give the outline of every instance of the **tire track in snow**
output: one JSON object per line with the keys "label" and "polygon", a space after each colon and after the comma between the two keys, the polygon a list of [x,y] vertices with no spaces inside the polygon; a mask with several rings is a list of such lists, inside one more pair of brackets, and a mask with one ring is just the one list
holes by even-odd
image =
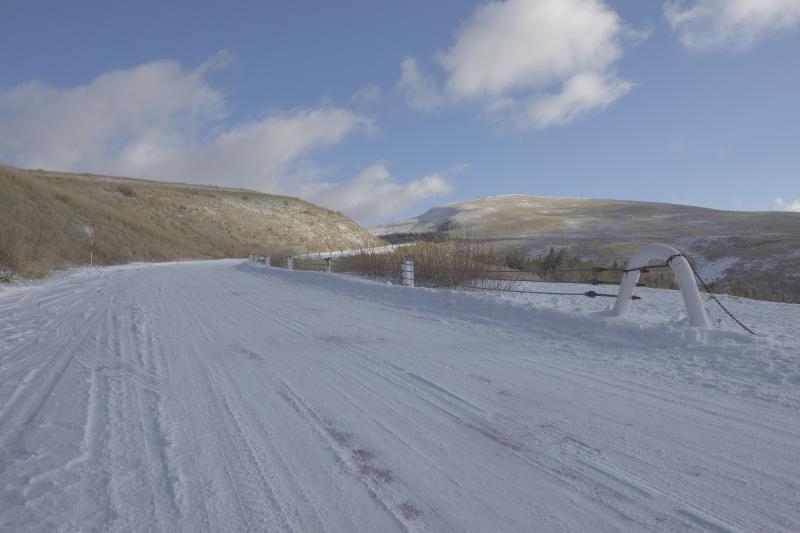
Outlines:
{"label": "tire track in snow", "polygon": [[[508,445],[518,452],[525,451],[526,446],[519,444],[513,445],[513,437],[497,437],[505,433],[511,435],[516,433],[518,442],[538,442],[545,450],[551,442],[564,442],[572,444],[562,449],[566,454],[586,458],[560,467],[566,472],[572,471],[566,476],[571,479],[583,478],[587,486],[602,484],[599,480],[593,480],[590,471],[580,467],[581,463],[623,486],[628,485],[637,493],[651,499],[656,495],[663,501],[672,501],[679,505],[676,509],[665,508],[661,511],[673,512],[684,517],[691,516],[699,517],[705,520],[707,524],[715,524],[719,530],[753,530],[754,524],[734,514],[720,515],[714,511],[715,504],[694,493],[692,501],[684,497],[681,493],[662,483],[658,475],[648,479],[635,475],[632,471],[610,464],[597,447],[603,444],[591,445],[591,437],[581,436],[579,440],[570,433],[551,426],[542,427],[543,431],[531,431],[523,427],[520,432],[494,428],[474,427],[473,423],[466,421],[467,425],[503,445]],[[628,476],[627,480],[611,474],[616,469],[621,470]],[[548,464],[558,464],[559,459],[552,455],[547,459]],[[647,508],[646,502],[636,501],[637,508]],[[586,461],[599,462],[600,466],[592,468]],[[536,456],[542,456],[541,450],[533,450]],[[682,513],[681,505],[685,508],[686,513]],[[480,416],[473,412],[470,416]],[[587,375],[578,373],[582,378]],[[701,506],[696,505],[699,499]],[[616,496],[624,496],[618,492]],[[548,437],[542,439],[542,434]],[[537,458],[536,464],[541,464]],[[593,494],[598,489],[592,489]],[[487,348],[482,346],[483,352]],[[527,437],[523,438],[527,430]],[[660,514],[655,511],[654,516]],[[769,516],[765,516],[769,522]]]}
{"label": "tire track in snow", "polygon": [[[375,362],[371,360],[366,349],[360,346],[348,345],[349,350],[355,355],[351,358],[356,364],[368,369],[374,375],[385,380],[394,386],[403,388],[406,392],[412,394],[458,422],[463,427],[471,431],[476,431],[496,443],[519,452],[519,447],[493,430],[485,427],[475,422],[469,422],[463,417],[454,415],[453,409],[465,408],[475,410],[478,414],[484,414],[481,409],[460,397],[420,376],[405,372],[398,378],[391,370],[388,372],[376,369]],[[325,369],[333,374],[344,375],[336,370],[335,365],[331,364]],[[564,482],[563,477],[549,470],[552,476],[559,481]],[[315,335],[325,334],[321,331],[314,331]],[[429,391],[433,394],[425,394],[420,391]],[[341,350],[337,349],[332,351],[341,354]],[[378,394],[375,401],[380,401]],[[391,368],[397,371],[397,366]],[[336,363],[344,362],[339,359]]]}
{"label": "tire track in snow", "polygon": [[[254,520],[262,521],[266,519],[268,523],[262,523],[259,528],[290,530],[289,521],[270,485],[270,476],[261,464],[247,434],[246,426],[240,419],[231,397],[236,389],[226,378],[220,365],[212,358],[205,357],[197,361],[204,364],[202,378],[207,384],[206,389],[216,391],[209,401],[216,427],[214,431],[217,436],[222,438],[225,467],[228,473],[229,487],[233,489],[239,502],[247,499],[247,504],[240,503],[241,516],[244,524],[248,524]],[[205,304],[183,300],[179,303],[185,311],[183,315],[194,333],[192,341],[200,343],[194,353],[203,353],[199,346],[208,347],[216,346],[216,336],[211,329],[213,325],[207,320],[200,320],[196,315],[198,307]],[[242,486],[248,490],[242,491],[236,486]],[[259,508],[262,513],[254,513]],[[217,314],[210,311],[209,316]]]}
{"label": "tire track in snow", "polygon": [[[652,491],[658,493],[663,498],[672,500],[686,508],[687,513],[680,513],[680,508],[675,511],[684,516],[705,517],[706,523],[715,523],[720,529],[750,529],[752,525],[735,516],[719,516],[707,510],[714,507],[708,502],[702,507],[698,507],[676,492],[663,487],[655,487],[641,479],[619,483],[619,479],[598,467],[593,469],[608,479],[616,480],[619,484],[631,488],[635,492],[652,500],[652,495],[640,486],[651,486]],[[473,407],[472,416],[480,416],[482,410],[434,383],[413,373],[405,373],[405,377],[433,389],[447,406],[437,405],[439,409],[453,417],[453,413],[449,408]],[[490,428],[467,421],[462,417],[456,417],[462,424],[519,453],[523,448],[508,438],[499,436],[503,433],[494,428]],[[581,466],[585,461],[577,461],[570,465],[573,471],[568,477],[574,478],[583,477],[585,485],[590,487],[592,493],[597,493],[597,486],[602,486],[602,482],[592,478],[591,472]],[[568,434],[561,432],[556,440],[573,444],[572,448],[579,450],[583,448],[597,450]],[[376,371],[378,375],[386,380],[386,372]],[[664,521],[664,516],[655,510],[654,515]],[[626,496],[616,491],[616,497],[622,498]],[[563,480],[564,476],[560,473],[556,473],[556,477]],[[608,471],[613,469],[606,463],[605,467]],[[362,362],[368,360],[365,353]],[[732,520],[733,524],[725,524]],[[536,465],[542,466],[537,460]],[[578,451],[572,454],[578,456]],[[557,462],[551,457],[551,462]],[[550,468],[551,473],[556,471]],[[608,500],[602,503],[609,504]]]}
{"label": "tire track in snow", "polygon": [[[50,431],[67,397],[64,388],[76,384],[76,415],[85,407],[83,426],[77,423],[77,453],[60,464],[47,463],[47,446],[35,461],[20,461],[23,448],[0,448],[14,468],[0,471],[4,485],[29,482],[19,503],[30,507],[33,527],[62,512],[65,528],[82,529],[245,529],[340,530],[371,529],[357,518],[368,512],[387,520],[384,529],[486,529],[486,511],[499,529],[521,529],[514,516],[546,529],[797,530],[800,514],[791,500],[800,488],[800,469],[790,461],[800,455],[799,427],[791,409],[687,385],[634,373],[585,339],[572,339],[547,327],[498,329],[465,316],[432,322],[429,311],[399,310],[384,301],[370,301],[369,292],[328,291],[281,277],[245,275],[230,262],[151,267],[140,272],[98,273],[23,297],[24,310],[0,318],[0,325],[56,327],[38,340],[20,336],[0,358],[14,354],[14,365],[0,367],[1,435],[27,420],[16,408],[32,416],[7,443]],[[637,370],[646,369],[656,355],[626,362]],[[553,491],[553,499],[538,493],[516,498],[514,491]],[[71,356],[73,362],[59,375],[56,367]],[[537,513],[534,506],[549,505],[550,513]],[[0,504],[0,523],[9,509]]]}
{"label": "tire track in snow", "polygon": [[[298,407],[297,403],[289,401],[285,391],[288,386],[271,366],[270,374],[279,386],[278,395],[290,406],[292,411],[298,414],[319,437],[324,438],[330,447],[332,438],[339,441],[337,460],[342,463],[341,453],[355,461],[357,474],[368,477],[376,483],[385,484],[391,480],[393,490],[401,481],[394,478],[391,472],[374,464],[374,459],[370,451],[359,448],[355,448],[349,451],[350,456],[341,450],[341,443],[347,438],[345,434],[327,426],[320,429],[320,425],[307,416],[309,413]],[[280,332],[286,331],[295,332],[297,327],[285,319],[275,317],[281,316],[261,304],[249,301],[244,295],[236,294],[238,303],[244,303],[260,309],[261,316],[269,317],[271,323],[278,327]],[[399,515],[404,520],[410,520],[416,517],[419,511],[416,505],[406,498],[399,501],[396,508],[386,514],[395,521]],[[311,339],[309,331],[314,331],[308,326],[300,337],[304,339]],[[378,498],[378,494],[373,487],[368,490],[373,499]],[[249,404],[242,399],[240,404],[246,411]],[[234,309],[220,316],[235,316]],[[240,384],[237,388],[232,390],[242,390],[244,385]],[[213,327],[225,328],[221,325],[215,324]],[[228,367],[220,363],[216,366]],[[385,510],[388,504],[382,506]],[[430,514],[435,517],[435,512]]]}
{"label": "tire track in snow", "polygon": [[[595,375],[582,372],[577,372],[570,368],[541,361],[535,361],[539,368],[548,368],[552,371],[547,376],[557,379],[564,379],[564,375],[583,378],[591,382],[599,382],[604,390],[612,390],[618,388],[617,384],[599,378]],[[714,426],[715,418],[706,416],[717,414],[717,411],[709,411],[702,406],[702,401],[699,406],[688,402],[670,402],[671,398],[661,395],[653,395],[659,400],[680,405],[691,411],[699,412],[698,417],[702,417],[705,423],[712,422],[711,426]],[[755,509],[768,522],[775,523],[776,527],[793,527],[794,521],[782,515],[775,510]],[[624,396],[628,396],[628,401],[639,403],[642,398],[634,400],[629,393],[648,395],[650,391],[641,391],[640,389],[622,384],[619,388]],[[713,457],[713,462],[726,464],[735,470],[748,470],[750,466],[746,463],[729,461],[723,456]],[[788,491],[796,490],[796,478],[782,476],[779,472],[771,474],[776,480],[780,479]],[[475,353],[485,353],[489,348],[481,342],[474,343]],[[650,479],[652,483],[658,485],[664,474],[654,474]],[[517,364],[513,364],[512,367],[529,372],[536,368],[533,364],[527,367],[522,367]],[[707,448],[691,448],[702,455],[707,457],[708,452]],[[759,434],[759,443],[754,443],[754,447],[762,447],[764,443],[763,435]],[[763,476],[765,472],[761,470],[752,470],[754,477]],[[733,516],[732,520],[736,523],[738,519],[736,514],[726,513],[725,517]],[[492,361],[496,363],[503,359],[509,360],[505,354]],[[729,426],[717,426],[720,430],[733,431]],[[639,461],[635,456],[627,455],[630,460]],[[710,509],[715,506],[709,502],[706,508]],[[592,440],[591,436],[583,436],[584,440]],[[752,420],[758,420],[757,416],[750,415]],[[737,434],[731,433],[730,438],[736,438]],[[785,452],[787,443],[783,443],[783,451]],[[722,517],[721,522],[732,519]],[[775,448],[776,454],[782,450],[779,448]],[[518,363],[519,358],[514,358],[513,362]],[[747,500],[741,499],[743,505]],[[778,434],[784,433],[777,429]],[[729,418],[735,421],[737,417]],[[683,443],[688,448],[689,444]],[[785,497],[786,495],[775,495]],[[775,428],[769,425],[770,429]]]}
{"label": "tire track in snow", "polygon": [[[252,402],[247,401],[243,394],[248,388],[242,383],[238,383],[234,386],[233,375],[228,372],[229,365],[222,362],[213,362],[230,381],[224,389],[236,395],[238,399],[236,403],[246,417],[239,425],[244,428],[251,428],[255,430],[254,437],[266,438],[268,442],[272,439],[269,429],[261,422],[262,418],[257,415]],[[270,453],[260,455],[273,465],[277,461],[279,470],[282,474],[284,488],[282,492],[286,490],[285,485],[291,485],[296,487],[296,495],[310,506],[314,530],[328,530],[329,528],[321,518],[321,513],[317,506],[307,495],[305,489],[294,481],[297,475],[292,471],[282,453],[274,446],[269,446]],[[267,318],[269,323],[281,333],[288,331],[294,335],[303,339],[308,338],[308,333],[299,329],[294,323],[284,318],[278,313],[265,312],[260,306],[245,299],[242,294],[230,292],[238,297],[233,304],[220,315],[222,322],[226,321],[228,316],[237,316],[236,307],[242,302],[262,310],[261,318]],[[259,387],[270,389],[274,387],[275,373],[270,372],[271,379],[265,380],[257,373],[252,376],[260,383]],[[209,324],[209,328],[224,330],[228,325],[220,323]],[[254,353],[244,348],[244,353],[249,353],[248,359],[254,359]],[[231,320],[229,327],[241,327],[237,322]],[[297,526],[297,529],[307,530],[309,525]],[[408,505],[405,512],[410,513],[414,510]],[[219,337],[216,333],[209,336],[209,339]],[[293,407],[290,412],[300,414]],[[308,426],[312,429],[316,432],[315,426]],[[259,356],[254,360],[260,360]],[[232,417],[238,418],[237,414]]]}
{"label": "tire track in snow", "polygon": [[[468,432],[480,435],[525,462],[559,482],[576,490],[589,500],[608,506],[609,502],[597,497],[599,483],[578,473],[576,469],[554,456],[548,455],[545,461],[538,457],[530,457],[522,453],[525,448],[521,439],[517,440],[485,416],[484,411],[425,378],[404,371],[400,373],[386,373],[372,369],[373,373],[403,389],[447,417]],[[626,522],[634,520],[620,510],[610,506],[609,508],[619,513],[620,518]],[[593,506],[584,503],[587,509]],[[625,498],[624,494],[617,494],[621,498]],[[366,363],[367,359],[363,357],[362,361]]]}
{"label": "tire track in snow", "polygon": [[175,385],[173,379],[176,351],[167,349],[164,345],[170,337],[159,338],[163,333],[156,325],[169,324],[169,318],[174,315],[165,306],[166,300],[164,287],[174,282],[174,276],[167,275],[153,281],[150,286],[152,298],[150,317],[151,333],[148,338],[151,345],[150,353],[155,374],[160,376],[170,393],[158,403],[158,417],[162,431],[167,430],[164,420],[169,419],[168,438],[172,445],[164,451],[174,479],[172,484],[180,516],[184,519],[184,526],[190,522],[197,531],[208,531],[212,529],[208,513],[208,506],[198,501],[192,489],[206,490],[208,485],[192,478],[191,472],[199,466],[198,440],[193,438],[182,440],[186,430],[185,421],[192,419],[184,409],[180,398],[174,389]]}
{"label": "tire track in snow", "polygon": [[[4,456],[9,453],[10,445],[29,424],[36,418],[63,376],[80,346],[94,332],[88,326],[99,315],[100,311],[93,311],[82,322],[75,313],[70,314],[68,320],[59,324],[56,330],[55,341],[48,344],[54,348],[54,354],[46,359],[20,382],[0,413],[0,425],[4,430],[0,436],[0,451]],[[6,463],[10,458],[5,457],[2,464]]]}
{"label": "tire track in snow", "polygon": [[[37,355],[52,354],[41,359],[32,371],[30,383],[19,389],[12,399],[6,405],[0,418],[0,425],[4,430],[0,438],[0,448],[5,456],[0,476],[15,459],[12,443],[29,433],[37,431],[42,412],[59,404],[59,398],[51,398],[55,390],[64,388],[62,381],[72,366],[71,364],[83,346],[95,333],[93,326],[101,316],[100,300],[113,296],[117,289],[113,288],[106,292],[93,290],[94,300],[75,303],[65,309],[64,318],[52,332],[46,332],[45,344],[36,347]],[[103,395],[104,382],[94,372],[89,377],[82,436],[77,455],[36,474],[31,475],[23,491],[30,501],[36,501],[41,487],[62,476],[96,495],[91,504],[94,508],[91,523],[98,524],[108,521],[110,505],[105,493],[106,479],[94,469],[88,470],[86,466],[99,454],[98,438],[103,432],[103,412],[97,412],[93,407],[105,405],[97,399]],[[82,504],[75,508],[74,512],[80,515],[86,506]]]}
{"label": "tire track in snow", "polygon": [[[375,375],[393,384],[400,387],[436,408],[444,414],[454,419],[463,427],[475,431],[494,442],[515,452],[519,452],[521,446],[508,439],[496,430],[478,422],[471,422],[462,416],[455,415],[453,411],[465,408],[474,416],[483,414],[483,410],[480,408],[427,379],[410,372],[403,372],[399,379],[392,373],[376,367],[366,351],[356,346],[348,345],[349,350],[358,351],[358,356],[353,360],[358,364],[367,368]],[[566,478],[554,469],[543,469],[560,482],[564,482]],[[582,491],[592,499],[593,494],[589,491]],[[317,335],[323,334],[322,330],[313,332]],[[433,394],[422,394],[423,389]],[[541,463],[537,462],[534,466],[541,467]],[[334,371],[329,366],[328,371]]]}
{"label": "tire track in snow", "polygon": [[417,530],[413,523],[409,523],[400,506],[409,500],[398,501],[386,485],[394,481],[392,471],[369,464],[370,454],[361,448],[354,448],[350,443],[351,435],[343,432],[331,425],[324,422],[322,418],[299,397],[286,382],[276,375],[282,387],[278,395],[307,422],[335,453],[337,458],[365,488],[372,498],[395,522],[402,531],[412,531]]}
{"label": "tire track in snow", "polygon": [[[160,531],[176,531],[183,517],[177,501],[174,470],[169,461],[166,450],[171,444],[164,430],[162,412],[158,409],[164,395],[135,387],[133,393],[136,397],[142,435],[142,444],[146,459],[148,479],[153,497],[155,510]],[[151,375],[154,370],[153,355],[152,351],[155,343],[152,337],[152,329],[143,310],[131,300],[130,305],[132,322],[130,328],[129,343],[136,355],[137,361],[143,371]],[[156,378],[159,388],[163,384]]]}

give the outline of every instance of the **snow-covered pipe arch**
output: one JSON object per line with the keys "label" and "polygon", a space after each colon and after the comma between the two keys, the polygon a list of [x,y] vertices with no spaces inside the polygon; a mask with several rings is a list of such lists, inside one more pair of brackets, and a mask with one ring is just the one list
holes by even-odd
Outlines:
{"label": "snow-covered pipe arch", "polygon": [[656,260],[665,261],[672,258],[669,264],[675,275],[686,307],[690,325],[694,327],[709,328],[709,321],[699,293],[692,268],[686,259],[673,247],[663,244],[650,244],[641,248],[631,257],[626,266],[627,271],[624,275],[613,311],[613,316],[623,316],[627,314],[630,308],[635,288],[641,274],[639,270],[630,270],[641,268]]}

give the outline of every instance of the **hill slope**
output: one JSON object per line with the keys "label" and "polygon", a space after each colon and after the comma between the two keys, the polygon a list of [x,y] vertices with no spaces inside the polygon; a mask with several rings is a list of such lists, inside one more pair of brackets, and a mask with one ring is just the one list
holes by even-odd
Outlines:
{"label": "hill slope", "polygon": [[446,229],[451,224],[467,225],[474,233],[492,242],[496,250],[541,254],[551,247],[564,248],[596,259],[625,261],[638,246],[655,241],[669,243],[688,251],[695,259],[702,273],[721,289],[786,301],[800,302],[800,277],[796,271],[800,259],[800,214],[784,212],[746,212],[724,211],[662,203],[509,195],[452,203],[431,209],[419,217],[371,228],[375,235],[410,232],[417,233]]}
{"label": "hill slope", "polygon": [[158,261],[191,258],[216,258],[248,255],[255,241],[262,254],[268,247],[298,250],[329,250],[374,245],[379,241],[354,222],[342,215],[295,198],[265,194],[241,189],[195,186],[122,178],[18,169],[0,165],[0,270],[8,269],[22,276],[36,277],[45,275],[53,269],[89,263],[89,223],[94,223],[97,236],[95,258],[96,264],[110,264],[131,261]]}

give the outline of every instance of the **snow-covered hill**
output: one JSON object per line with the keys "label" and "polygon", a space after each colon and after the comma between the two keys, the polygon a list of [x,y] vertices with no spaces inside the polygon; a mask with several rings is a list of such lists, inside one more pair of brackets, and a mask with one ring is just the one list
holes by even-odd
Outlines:
{"label": "snow-covered hill", "polygon": [[398,287],[336,275],[286,271],[230,261],[125,266],[60,273],[48,280],[0,288],[0,530],[65,531],[692,531],[800,531],[800,339],[800,306],[724,298],[725,303],[762,336],[747,336],[714,309],[715,330],[687,329],[678,292],[644,289],[630,318],[615,320],[602,312],[611,302],[575,297],[484,294]]}
{"label": "snow-covered hill", "polygon": [[664,242],[679,246],[692,254],[702,274],[722,289],[751,290],[756,295],[782,301],[800,302],[800,279],[797,275],[797,266],[800,261],[800,213],[722,211],[674,204],[519,195],[504,195],[452,203],[433,208],[417,217],[372,228],[374,234],[431,232],[456,224],[468,228],[477,236],[485,238],[498,251],[543,254],[551,247],[564,248],[591,258],[624,262],[641,245],[652,242]]}

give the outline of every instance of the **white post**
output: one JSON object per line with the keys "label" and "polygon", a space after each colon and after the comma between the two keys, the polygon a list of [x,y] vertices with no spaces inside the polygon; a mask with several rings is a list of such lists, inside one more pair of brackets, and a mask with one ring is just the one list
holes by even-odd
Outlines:
{"label": "white post", "polygon": [[270,256],[266,256],[264,259],[264,263],[266,267],[271,267],[271,258]]}
{"label": "white post", "polygon": [[293,258],[292,256],[288,256],[286,259],[286,261],[287,269],[291,271],[292,269],[293,271]]}
{"label": "white post", "polygon": [[636,252],[627,263],[626,269],[631,270],[624,274],[613,311],[613,316],[623,316],[627,314],[632,302],[632,298],[640,273],[638,269],[655,260],[665,261],[671,257],[670,266],[676,276],[681,293],[686,307],[690,325],[694,327],[708,328],[710,324],[698,290],[693,271],[687,260],[673,247],[663,244],[651,244],[645,246]]}
{"label": "white post", "polygon": [[415,283],[414,262],[413,260],[404,260],[401,265],[401,275],[402,285],[407,286],[414,287]]}
{"label": "white post", "polygon": [[90,222],[90,267],[93,267],[93,255],[94,249],[95,231],[95,227],[93,223],[94,222]]}
{"label": "white post", "polygon": [[324,261],[325,261],[324,270],[325,273],[331,273],[331,268],[332,258],[330,257],[326,257]]}

